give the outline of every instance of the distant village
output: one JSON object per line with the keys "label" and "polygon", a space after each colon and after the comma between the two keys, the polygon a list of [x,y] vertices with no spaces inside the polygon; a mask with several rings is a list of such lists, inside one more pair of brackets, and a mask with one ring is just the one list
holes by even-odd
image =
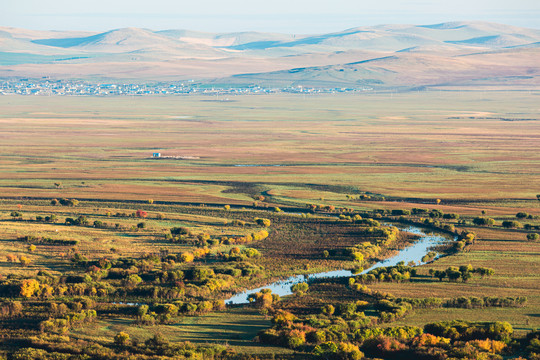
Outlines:
{"label": "distant village", "polygon": [[229,95],[280,93],[339,93],[372,91],[373,89],[368,87],[352,88],[320,88],[299,86],[280,88],[261,87],[256,85],[246,86],[215,87],[206,84],[194,83],[194,81],[170,83],[140,84],[93,83],[75,80],[25,79],[0,81],[0,95],[27,95],[56,96],[140,96],[163,95],[186,95],[190,94],[215,95]]}

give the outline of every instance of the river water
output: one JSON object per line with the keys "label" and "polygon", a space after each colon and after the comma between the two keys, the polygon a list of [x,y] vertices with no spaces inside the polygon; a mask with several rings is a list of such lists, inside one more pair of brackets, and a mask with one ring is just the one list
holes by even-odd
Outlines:
{"label": "river water", "polygon": [[[438,234],[431,233],[427,234],[420,228],[414,226],[410,226],[401,230],[421,236],[414,244],[400,251],[394,256],[376,263],[372,266],[362,272],[362,274],[379,267],[384,267],[393,266],[403,261],[406,264],[412,261],[419,265],[423,264],[421,260],[430,250],[429,249],[444,242],[448,241],[448,238]],[[233,296],[224,302],[229,305],[249,303],[248,296],[257,292],[263,289],[269,289],[275,294],[282,296],[291,295],[292,293],[291,287],[295,284],[303,282],[308,282],[314,279],[329,278],[351,277],[354,274],[349,270],[342,269],[333,271],[293,276],[286,279],[277,281],[261,287],[244,291]]]}

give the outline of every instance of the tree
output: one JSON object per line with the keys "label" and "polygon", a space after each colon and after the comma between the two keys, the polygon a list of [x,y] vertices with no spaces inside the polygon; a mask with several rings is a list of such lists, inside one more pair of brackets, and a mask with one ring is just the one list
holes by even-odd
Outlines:
{"label": "tree", "polygon": [[185,235],[190,236],[191,234],[190,230],[188,228],[184,227],[173,227],[175,228],[171,228],[170,231],[172,235]]}
{"label": "tree", "polygon": [[26,266],[30,264],[31,262],[31,260],[25,256],[23,255],[21,255],[19,259],[20,262],[22,266]]}
{"label": "tree", "polygon": [[146,218],[148,214],[146,213],[148,212],[139,209],[139,210],[136,211],[135,216],[139,218]]}
{"label": "tree", "polygon": [[468,271],[463,271],[465,272],[461,272],[461,277],[463,282],[467,282],[472,276],[472,273]]}
{"label": "tree", "polygon": [[446,270],[446,274],[450,281],[455,281],[460,278],[462,274],[461,273],[458,269],[454,267],[450,267],[450,268]]}
{"label": "tree", "polygon": [[14,211],[12,212],[11,212],[10,216],[14,218],[15,219],[20,219],[18,220],[22,219],[23,215],[22,212],[18,211]]}
{"label": "tree", "polygon": [[133,288],[142,282],[142,280],[138,275],[134,274],[130,274],[124,279],[123,284],[128,288]]}
{"label": "tree", "polygon": [[56,206],[60,204],[59,200],[57,199],[52,199],[51,201],[51,205],[54,206]]}
{"label": "tree", "polygon": [[532,241],[538,241],[536,240],[540,239],[540,234],[536,233],[529,233],[531,234],[527,234],[527,240]]}
{"label": "tree", "polygon": [[124,332],[120,332],[116,334],[114,338],[114,343],[118,346],[122,347],[127,345],[129,341],[130,338],[128,334]]}
{"label": "tree", "polygon": [[64,198],[59,200],[59,203],[64,206],[77,206],[79,203],[79,201],[75,199],[68,199]]}
{"label": "tree", "polygon": [[529,215],[528,213],[524,212],[519,212],[516,214],[516,218],[521,219],[527,218]]}
{"label": "tree", "polygon": [[328,315],[326,316],[331,316],[333,315],[335,311],[335,307],[333,305],[329,304],[326,304],[322,309],[323,314]]}
{"label": "tree", "polygon": [[491,218],[479,217],[473,219],[473,223],[476,225],[483,226],[492,226],[495,224],[495,220]]}
{"label": "tree", "polygon": [[505,228],[517,228],[521,227],[521,223],[520,223],[517,221],[511,221],[507,220],[502,222],[502,226]]}
{"label": "tree", "polygon": [[185,263],[189,263],[194,261],[194,255],[192,253],[188,252],[185,252],[180,255],[180,257],[181,261]]}
{"label": "tree", "polygon": [[228,211],[228,209],[229,211],[231,207],[229,206],[231,205],[224,205],[224,209]]}
{"label": "tree", "polygon": [[261,308],[267,308],[271,307],[272,304],[274,299],[273,297],[270,289],[262,289],[261,291],[256,293],[252,294],[249,295],[248,299],[250,303],[254,303],[256,307]]}
{"label": "tree", "polygon": [[271,224],[271,220],[263,218],[255,218],[255,222],[260,226],[269,227]]}
{"label": "tree", "polygon": [[434,273],[434,276],[438,278],[441,281],[447,276],[445,271],[440,270],[436,270]]}
{"label": "tree", "polygon": [[29,298],[33,296],[39,289],[39,285],[40,285],[38,281],[34,279],[26,279],[21,283],[20,294],[20,295],[26,298]]}
{"label": "tree", "polygon": [[480,267],[475,269],[474,272],[477,273],[483,278],[486,276],[491,276],[495,273],[493,269],[491,268]]}
{"label": "tree", "polygon": [[308,291],[309,287],[309,286],[307,283],[303,282],[301,283],[299,283],[292,286],[291,289],[294,294],[298,296],[302,296]]}
{"label": "tree", "polygon": [[299,347],[305,344],[306,339],[305,336],[305,332],[296,329],[291,331],[290,331],[288,335],[287,336],[287,343],[288,347],[294,349]]}
{"label": "tree", "polygon": [[137,224],[137,228],[139,229],[143,229],[146,228],[146,224],[145,222],[141,222]]}

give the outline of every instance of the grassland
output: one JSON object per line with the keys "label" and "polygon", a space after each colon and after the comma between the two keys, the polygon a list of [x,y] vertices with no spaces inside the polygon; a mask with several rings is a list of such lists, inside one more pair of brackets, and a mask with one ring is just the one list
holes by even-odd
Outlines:
{"label": "grassland", "polygon": [[[257,335],[275,325],[270,320],[273,310],[291,311],[303,322],[309,315],[320,316],[322,306],[363,300],[370,302],[364,314],[375,323],[386,326],[420,326],[441,320],[508,321],[520,336],[540,327],[540,244],[525,238],[535,229],[504,229],[501,221],[516,219],[516,212],[527,212],[531,217],[520,222],[539,227],[540,154],[537,150],[540,133],[537,92],[425,92],[421,93],[290,96],[271,95],[231,97],[228,101],[203,96],[119,98],[41,97],[0,97],[0,248],[0,279],[6,300],[23,300],[24,309],[20,317],[0,316],[6,341],[0,342],[0,355],[13,353],[9,339],[20,341],[22,334],[38,337],[23,346],[56,347],[35,325],[47,320],[49,302],[65,303],[75,311],[82,297],[93,299],[98,318],[90,324],[74,326],[62,334],[78,344],[96,344],[115,353],[121,349],[141,355],[140,347],[118,348],[112,339],[120,332],[127,332],[135,343],[142,343],[159,332],[173,345],[188,341],[202,346],[208,343],[226,344],[229,350],[248,356],[310,357],[311,347],[295,348],[300,355],[282,344],[252,341]],[[423,221],[419,216],[392,217],[389,210],[426,208],[459,215],[459,219],[441,219],[438,228],[454,225],[456,235],[473,231],[477,239],[460,251],[445,250],[445,256],[417,268],[418,275],[405,282],[387,281],[368,284],[370,291],[394,297],[454,299],[463,296],[528,297],[524,307],[446,308],[417,309],[389,323],[382,322],[377,296],[356,291],[344,279],[313,284],[304,296],[291,296],[273,304],[270,313],[250,306],[222,309],[216,302],[214,311],[191,311],[187,305],[222,300],[241,289],[256,287],[285,276],[360,266],[349,257],[324,255],[324,250],[346,250],[362,242],[381,243],[377,236],[369,236],[369,226],[346,218],[358,214],[365,218],[379,216],[380,222]],[[26,279],[36,278],[44,284],[60,285],[66,279],[87,288],[83,294],[38,295],[25,299],[11,291]],[[493,268],[494,276],[463,281],[438,281],[428,271],[467,265]],[[396,243],[384,244],[380,253],[365,260],[377,261],[408,243],[410,236],[401,233]],[[148,303],[156,311],[154,323],[135,314],[137,308],[120,302]],[[225,238],[240,238],[267,229],[269,237],[245,243],[228,242]],[[254,247],[261,256],[232,260],[228,257],[237,246],[240,252]],[[34,251],[28,245],[42,238],[75,241],[77,245],[63,246],[37,242]],[[192,236],[173,241],[169,236],[171,227],[188,227]],[[171,302],[181,310],[179,316],[164,319],[162,305]],[[475,226],[472,220],[480,215],[494,218],[495,226]],[[51,199],[80,199],[78,206],[52,206]],[[200,251],[205,245],[209,250],[193,261],[181,261],[181,254]],[[193,275],[197,268],[210,268],[216,273],[202,280]],[[112,262],[112,276],[98,277],[104,260]],[[140,286],[130,287],[128,276],[139,273],[143,279]],[[181,282],[168,280],[168,271],[181,271],[184,277]],[[88,224],[68,225],[65,218],[86,217]],[[151,159],[154,152],[188,159]],[[9,260],[8,255],[29,258],[29,264]],[[268,218],[272,225],[266,229],[254,218]],[[54,223],[35,220],[52,214],[58,218]],[[144,217],[132,216],[138,209],[148,212]],[[101,289],[112,291],[107,295],[92,293]],[[106,226],[96,226],[94,221],[106,222]],[[21,211],[22,219],[11,215]]]}
{"label": "grassland", "polygon": [[[268,191],[274,190],[279,200],[291,199],[307,202],[327,195],[312,185],[343,187],[341,192],[367,191],[401,199],[482,201],[533,200],[539,186],[539,158],[536,149],[539,138],[537,106],[538,92],[426,92],[415,94],[381,94],[290,96],[283,95],[234,97],[227,101],[209,97],[161,97],[153,98],[0,97],[2,130],[1,159],[3,176],[0,186],[6,195],[38,197],[67,197],[144,200],[151,194],[154,200],[167,201],[247,204],[252,200],[236,188],[257,185]],[[166,155],[195,156],[201,159],[187,160],[148,159],[154,151]],[[62,182],[61,193],[54,188],[53,182]],[[235,165],[268,165],[239,167]]]}

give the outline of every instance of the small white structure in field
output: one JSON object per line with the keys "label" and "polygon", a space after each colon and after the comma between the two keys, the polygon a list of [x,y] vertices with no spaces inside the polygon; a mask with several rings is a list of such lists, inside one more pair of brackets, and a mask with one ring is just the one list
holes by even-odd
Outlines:
{"label": "small white structure in field", "polygon": [[153,158],[160,158],[161,157],[161,153],[153,153]]}

